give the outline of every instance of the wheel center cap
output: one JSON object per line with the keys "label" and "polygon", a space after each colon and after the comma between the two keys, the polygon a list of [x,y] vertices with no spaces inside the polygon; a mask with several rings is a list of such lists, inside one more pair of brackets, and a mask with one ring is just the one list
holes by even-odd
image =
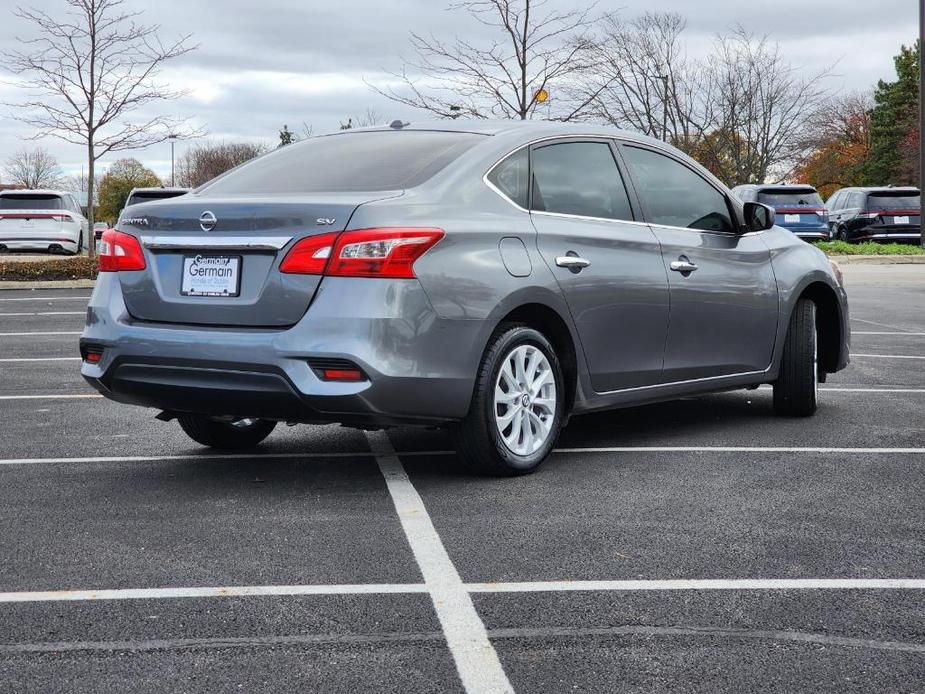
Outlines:
{"label": "wheel center cap", "polygon": [[531,403],[531,399],[528,393],[524,393],[521,397],[521,405],[525,408],[530,407]]}

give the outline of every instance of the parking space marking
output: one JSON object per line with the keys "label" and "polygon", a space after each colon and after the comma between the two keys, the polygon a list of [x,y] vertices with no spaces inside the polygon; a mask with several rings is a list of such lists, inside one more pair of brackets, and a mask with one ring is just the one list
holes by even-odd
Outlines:
{"label": "parking space marking", "polygon": [[6,298],[0,298],[0,302],[13,302],[36,301],[88,301],[92,298],[89,296],[75,296],[71,297],[63,296],[57,297],[28,297]]}
{"label": "parking space marking", "polygon": [[8,332],[0,333],[0,337],[12,337],[35,336],[69,336],[80,335],[81,331],[42,331],[40,332]]}
{"label": "parking space marking", "polygon": [[469,583],[465,588],[471,593],[520,593],[594,591],[601,592],[624,591],[672,591],[769,590],[925,590],[925,579],[834,579],[688,579],[642,580],[558,581],[487,583]]}
{"label": "parking space marking", "polygon": [[342,584],[322,585],[289,585],[155,588],[86,590],[38,591],[8,592],[0,593],[0,603],[134,600],[258,596],[354,595],[365,594],[394,594],[427,593],[425,584]]}
{"label": "parking space marking", "polygon": [[[698,579],[600,580],[510,582],[492,582],[454,583],[454,591],[467,594],[498,594],[521,593],[689,591],[753,591],[862,590],[925,591],[925,579],[901,578],[884,578],[868,579],[856,578],[788,579]],[[436,604],[435,584],[419,583],[208,586],[0,592],[0,604],[50,602],[134,601],[140,600],[277,596],[382,595],[389,594],[431,594]],[[439,616],[446,616],[447,609],[454,609],[460,597],[455,594],[448,604],[445,600],[437,609]],[[413,506],[403,506],[405,517],[413,516],[415,524],[427,516],[412,510]]]}
{"label": "parking space marking", "polygon": [[188,460],[198,461],[267,459],[362,458],[368,458],[374,456],[369,451],[361,452],[324,452],[314,453],[300,452],[296,453],[222,454],[194,454],[180,455],[134,456],[65,457],[55,458],[29,458],[0,460],[0,466],[15,466],[76,463],[81,464],[107,463],[164,462]]}
{"label": "parking space marking", "polygon": [[32,316],[53,316],[76,315],[82,316],[86,315],[86,311],[78,311],[68,312],[63,311],[59,312],[22,312],[0,313],[0,317]]}
{"label": "parking space marking", "polygon": [[89,393],[87,394],[59,394],[37,395],[4,395],[0,396],[0,400],[6,401],[11,400],[61,400],[84,399],[96,399],[104,397],[101,394]]}
{"label": "parking space marking", "polygon": [[[164,462],[188,460],[199,461],[262,459],[362,458],[377,457],[375,453],[362,451],[358,452],[279,453],[235,454],[208,454],[76,457],[0,459],[0,466],[19,466],[57,464],[132,463],[141,462]],[[823,447],[734,447],[712,446],[627,446],[623,447],[599,447],[557,448],[552,451],[557,454],[621,453],[809,453],[834,454],[885,454],[920,455],[925,453],[925,448],[845,448]],[[394,452],[397,457],[424,457],[457,455],[454,450],[417,450]]]}
{"label": "parking space marking", "polygon": [[47,362],[80,361],[82,357],[45,357],[41,358],[4,358],[0,359],[0,363],[22,363]]}
{"label": "parking space marking", "polygon": [[890,336],[925,336],[925,332],[899,332],[893,331],[887,332],[865,331],[851,331],[852,336],[857,335],[867,335]]}
{"label": "parking space marking", "polygon": [[408,477],[385,432],[368,432],[367,437],[391,496],[404,533],[423,577],[465,690],[471,694],[513,692],[511,685],[472,601],[435,528],[421,498]]}
{"label": "parking space marking", "polygon": [[555,453],[566,454],[589,453],[666,453],[702,452],[763,453],[813,453],[836,454],[925,454],[925,448],[878,448],[856,447],[767,447],[733,446],[627,446],[625,447],[590,447],[554,449]]}
{"label": "parking space marking", "polygon": [[864,354],[852,353],[851,356],[853,358],[857,357],[862,358],[871,358],[894,359],[925,360],[925,356],[895,355],[873,354]]}

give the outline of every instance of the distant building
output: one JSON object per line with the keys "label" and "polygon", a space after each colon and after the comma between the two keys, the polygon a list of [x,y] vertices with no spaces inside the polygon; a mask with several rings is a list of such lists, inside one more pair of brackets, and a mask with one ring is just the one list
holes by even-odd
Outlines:
{"label": "distant building", "polygon": [[6,184],[0,183],[0,191],[7,190],[19,190],[25,187],[18,184]]}

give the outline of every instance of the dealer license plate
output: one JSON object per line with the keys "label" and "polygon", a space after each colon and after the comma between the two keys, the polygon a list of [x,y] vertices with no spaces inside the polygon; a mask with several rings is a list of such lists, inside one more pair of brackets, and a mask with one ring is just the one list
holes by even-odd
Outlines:
{"label": "dealer license plate", "polygon": [[237,256],[211,256],[198,255],[183,257],[183,270],[181,286],[181,295],[188,296],[231,297],[239,296],[240,286],[240,270],[241,258]]}

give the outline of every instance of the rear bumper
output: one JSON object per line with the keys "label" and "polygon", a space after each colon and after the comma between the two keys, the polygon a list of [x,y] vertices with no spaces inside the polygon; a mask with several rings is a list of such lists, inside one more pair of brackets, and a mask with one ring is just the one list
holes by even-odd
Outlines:
{"label": "rear bumper", "polygon": [[0,249],[12,251],[47,251],[52,248],[59,248],[72,252],[77,252],[79,234],[60,233],[31,236],[26,237],[13,234],[6,235],[0,234]]}
{"label": "rear bumper", "polygon": [[910,241],[921,242],[921,230],[907,231],[903,231],[890,231],[878,232],[862,231],[851,237],[852,241]]}
{"label": "rear bumper", "polygon": [[831,234],[828,228],[821,228],[819,229],[789,229],[793,234],[798,237],[805,240],[831,240]]}
{"label": "rear bumper", "polygon": [[[100,364],[82,363],[82,375],[95,388],[114,401],[176,412],[254,417],[299,422],[337,422],[359,425],[438,423],[457,420],[466,414],[487,329],[483,321],[439,319],[417,281],[326,278],[308,313],[289,329],[243,329],[151,323],[134,320],[127,313],[116,273],[101,273],[88,309],[88,322],[80,344],[104,349]],[[345,358],[357,364],[370,379],[355,383],[322,381],[308,365],[308,358]]]}

